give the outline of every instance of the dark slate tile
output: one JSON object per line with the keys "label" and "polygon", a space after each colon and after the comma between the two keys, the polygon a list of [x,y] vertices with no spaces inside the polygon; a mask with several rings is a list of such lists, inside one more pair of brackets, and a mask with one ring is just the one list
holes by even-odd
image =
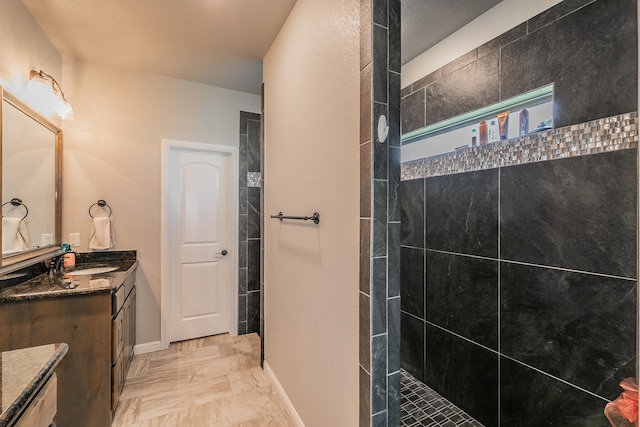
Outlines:
{"label": "dark slate tile", "polygon": [[452,403],[486,426],[498,426],[498,358],[497,354],[427,324],[427,336],[426,379],[425,383]]}
{"label": "dark slate tile", "polygon": [[371,307],[371,320],[372,324],[371,331],[372,336],[385,333],[387,328],[387,295],[386,270],[386,258],[374,258],[372,261],[372,284]]}
{"label": "dark slate tile", "polygon": [[401,99],[402,131],[402,133],[405,134],[415,130],[420,129],[426,126],[425,103],[426,105],[426,92],[424,88],[418,90]]}
{"label": "dark slate tile", "polygon": [[238,322],[238,335],[243,335],[247,333],[246,328],[247,328],[247,324],[246,321],[241,321],[243,322]]}
{"label": "dark slate tile", "polygon": [[637,150],[633,149],[502,168],[501,175],[501,257],[505,259],[635,278],[636,270],[637,185],[636,179],[624,179],[637,176]]}
{"label": "dark slate tile", "polygon": [[[240,125],[239,129],[240,133],[241,136],[246,135],[247,135],[247,124],[248,116],[246,112],[240,111]],[[246,144],[246,139],[245,142]]]}
{"label": "dark slate tile", "polygon": [[387,412],[385,411],[376,414],[372,416],[371,427],[387,427]]}
{"label": "dark slate tile", "polygon": [[499,79],[500,55],[498,51],[488,54],[455,71],[448,74],[426,87],[426,126],[500,101],[500,83]]}
{"label": "dark slate tile", "polygon": [[403,312],[401,315],[401,360],[402,368],[419,380],[425,382],[424,370],[425,356],[425,322],[410,315]]}
{"label": "dark slate tile", "polygon": [[430,178],[426,180],[426,248],[497,258],[498,224],[498,169],[488,170]]}
{"label": "dark slate tile", "polygon": [[248,120],[247,160],[248,164],[248,172],[261,172],[260,155],[260,139],[261,125],[259,121],[252,120]]}
{"label": "dark slate tile", "polygon": [[372,153],[371,155],[372,148],[371,141],[360,145],[360,217],[371,218],[371,212],[372,182]]}
{"label": "dark slate tile", "polygon": [[243,268],[239,268],[238,273],[238,292],[240,295],[248,293],[247,292],[247,268],[245,267]]}
{"label": "dark slate tile", "polygon": [[393,427],[400,426],[400,411],[401,389],[401,375],[399,371],[393,374],[388,376],[388,402],[387,406],[388,418],[388,426]]}
{"label": "dark slate tile", "polygon": [[238,252],[238,266],[241,270],[241,268],[246,268],[247,266],[247,246],[248,246],[247,242],[241,241],[240,243],[239,241]]}
{"label": "dark slate tile", "polygon": [[372,413],[377,413],[386,410],[387,400],[387,335],[379,335],[373,337],[371,346],[372,358],[371,380],[372,390],[371,399],[372,409]]}
{"label": "dark slate tile", "polygon": [[[359,369],[359,427],[370,427],[371,413],[370,407],[371,401],[371,379],[370,374],[361,367]],[[369,2],[361,2],[365,4]]]}
{"label": "dark slate tile", "polygon": [[384,27],[388,26],[388,0],[373,0],[373,15],[372,13],[373,22]]}
{"label": "dark slate tile", "polygon": [[244,214],[245,215],[239,215],[239,238],[238,236],[239,241],[246,241],[247,239],[247,225],[248,215]]}
{"label": "dark slate tile", "polygon": [[370,243],[371,239],[370,234],[371,224],[371,220],[367,218],[360,220],[360,232],[359,236],[360,244],[359,271],[360,291],[370,296],[370,265],[371,261],[370,252]]}
{"label": "dark slate tile", "polygon": [[603,413],[607,401],[596,397],[506,358],[501,358],[501,379],[500,420],[502,426],[517,427],[532,427],[547,426],[570,427],[610,427]]}
{"label": "dark slate tile", "polygon": [[444,77],[452,72],[457,70],[470,64],[478,59],[478,55],[477,48],[471,51],[452,61],[441,67],[441,76]]}
{"label": "dark slate tile", "polygon": [[261,238],[260,223],[260,199],[261,187],[249,187],[248,190],[248,211],[247,220],[248,218],[247,237],[250,238]]}
{"label": "dark slate tile", "polygon": [[249,292],[247,295],[247,333],[260,332],[260,294],[259,290],[254,292]]}
{"label": "dark slate tile", "polygon": [[388,33],[387,29],[374,24],[373,29],[373,55],[372,59],[373,97],[373,101],[381,103],[387,103],[387,99],[388,93],[387,89],[388,77]]}
{"label": "dark slate tile", "polygon": [[635,281],[624,280],[586,274],[515,264],[501,263],[501,351],[506,355],[606,398],[613,399],[620,393],[618,384],[624,377],[635,376],[636,347],[637,287]]}
{"label": "dark slate tile", "polygon": [[260,288],[260,240],[258,239],[252,239],[247,242],[247,281],[248,291],[258,291]]}
{"label": "dark slate tile", "polygon": [[248,197],[248,189],[246,186],[246,173],[245,176],[245,186],[240,188],[239,191],[239,214],[243,215],[247,215],[248,211],[247,209]]}
{"label": "dark slate tile", "polygon": [[398,147],[388,147],[389,160],[388,165],[388,221],[395,222],[401,222],[400,193],[400,182],[401,168],[400,163],[401,149]]}
{"label": "dark slate tile", "polygon": [[401,99],[405,97],[411,93],[412,92],[411,85],[409,85],[401,89]]}
{"label": "dark slate tile", "polygon": [[401,281],[401,292],[402,310],[422,319],[425,319],[425,251],[421,249],[403,247],[401,250],[401,268],[400,273]]}
{"label": "dark slate tile", "polygon": [[242,188],[246,188],[247,186],[247,178],[248,166],[248,162],[243,160],[239,160],[239,187]]}
{"label": "dark slate tile", "polygon": [[[240,133],[239,144],[239,157],[240,161],[247,161],[248,151],[248,147],[247,140],[248,140],[246,127],[245,126],[244,134]],[[246,124],[246,119],[245,122]]]}
{"label": "dark slate tile", "polygon": [[638,71],[637,58],[637,7],[635,1],[596,1],[503,48],[501,64],[501,90],[503,99],[526,92],[535,88],[554,82],[554,127],[560,127],[637,110]]}
{"label": "dark slate tile", "polygon": [[239,295],[238,300],[238,321],[241,322],[246,322],[247,318],[247,296],[248,295],[244,294],[243,295]]}
{"label": "dark slate tile", "polygon": [[373,215],[373,247],[372,256],[374,257],[387,256],[387,181],[374,180],[373,185],[374,192]]}
{"label": "dark slate tile", "polygon": [[436,70],[418,80],[411,85],[411,90],[416,91],[438,80],[442,77],[442,72],[440,68]]}
{"label": "dark slate tile", "polygon": [[401,245],[423,248],[425,247],[425,221],[424,217],[425,213],[425,179],[416,179],[412,180],[401,181],[400,188],[401,230]]}
{"label": "dark slate tile", "polygon": [[387,301],[388,307],[387,311],[388,319],[388,329],[387,333],[388,337],[388,344],[389,348],[388,353],[388,374],[400,371],[401,365],[400,355],[401,339],[401,309],[400,298],[392,298]]}
{"label": "dark slate tile", "polygon": [[378,138],[377,125],[380,116],[383,115],[388,116],[387,106],[383,104],[375,103],[373,107],[374,113],[376,131],[374,129],[374,136],[372,145],[373,153],[373,178],[385,180],[388,178],[388,139],[381,143]]}
{"label": "dark slate tile", "polygon": [[370,63],[360,72],[360,142],[363,143],[371,140],[372,132],[372,94],[371,90],[372,80],[372,67]]}
{"label": "dark slate tile", "polygon": [[388,25],[389,33],[389,69],[398,73],[401,72],[401,0],[389,0],[389,27]]}
{"label": "dark slate tile", "polygon": [[528,32],[533,32],[548,24],[560,19],[586,5],[595,1],[596,0],[565,0],[537,15],[527,21]]}
{"label": "dark slate tile", "polygon": [[388,103],[389,109],[387,118],[389,127],[389,133],[387,145],[391,147],[401,147],[401,142],[400,138],[401,134],[401,108],[400,85],[400,81],[401,77],[399,73],[389,72],[389,96]]}
{"label": "dark slate tile", "polygon": [[388,224],[388,257],[387,297],[390,298],[400,296],[401,282],[400,276],[401,264],[401,256],[400,233],[401,224],[397,222]]}
{"label": "dark slate tile", "polygon": [[526,23],[522,23],[479,47],[478,48],[478,58],[486,55],[489,53],[494,52],[502,47],[515,41],[527,34],[527,27]]}
{"label": "dark slate tile", "polygon": [[436,253],[427,251],[426,306],[426,320],[453,332],[497,351],[498,347],[497,337],[498,331],[498,261]]}
{"label": "dark slate tile", "polygon": [[370,358],[371,354],[370,349],[371,332],[370,315],[371,309],[369,296],[359,292],[359,361],[360,365],[370,372]]}

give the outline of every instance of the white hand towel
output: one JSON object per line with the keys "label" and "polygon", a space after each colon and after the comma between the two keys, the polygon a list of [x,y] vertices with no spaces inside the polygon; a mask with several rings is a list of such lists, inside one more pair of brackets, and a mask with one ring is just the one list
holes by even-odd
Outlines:
{"label": "white hand towel", "polygon": [[29,249],[29,237],[26,225],[21,217],[2,217],[2,253],[10,253],[23,251]]}
{"label": "white hand towel", "polygon": [[90,236],[90,241],[89,245],[90,249],[107,249],[115,246],[115,233],[109,217],[95,217],[93,220]]}

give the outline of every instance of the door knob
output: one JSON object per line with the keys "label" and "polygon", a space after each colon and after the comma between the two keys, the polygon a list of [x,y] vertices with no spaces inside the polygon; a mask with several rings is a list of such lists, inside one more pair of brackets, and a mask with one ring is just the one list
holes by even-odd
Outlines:
{"label": "door knob", "polygon": [[219,255],[226,256],[228,253],[229,252],[225,249],[218,253],[215,253],[215,255]]}

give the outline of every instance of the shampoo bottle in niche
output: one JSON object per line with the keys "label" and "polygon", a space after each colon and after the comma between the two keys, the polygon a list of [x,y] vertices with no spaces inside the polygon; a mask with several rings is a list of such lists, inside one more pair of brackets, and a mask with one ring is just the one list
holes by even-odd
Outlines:
{"label": "shampoo bottle in niche", "polygon": [[519,134],[520,136],[525,135],[530,132],[529,131],[529,114],[528,109],[524,108],[520,110],[519,115]]}
{"label": "shampoo bottle in niche", "polygon": [[498,127],[496,120],[491,120],[488,130],[488,142],[491,143],[499,141],[500,139]]}
{"label": "shampoo bottle in niche", "polygon": [[479,124],[479,131],[478,129],[479,137],[479,145],[483,145],[487,144],[488,139],[487,138],[487,125],[485,120],[481,120]]}

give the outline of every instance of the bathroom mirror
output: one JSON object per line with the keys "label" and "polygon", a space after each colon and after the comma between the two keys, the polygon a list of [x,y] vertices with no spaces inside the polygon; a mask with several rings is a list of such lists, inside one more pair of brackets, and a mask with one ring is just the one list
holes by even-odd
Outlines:
{"label": "bathroom mirror", "polygon": [[61,199],[60,195],[62,130],[32,109],[13,95],[0,87],[2,102],[0,109],[1,124],[0,130],[2,169],[2,184],[0,192],[2,203],[2,267],[12,265],[39,256],[44,256],[58,250],[61,240]]}

